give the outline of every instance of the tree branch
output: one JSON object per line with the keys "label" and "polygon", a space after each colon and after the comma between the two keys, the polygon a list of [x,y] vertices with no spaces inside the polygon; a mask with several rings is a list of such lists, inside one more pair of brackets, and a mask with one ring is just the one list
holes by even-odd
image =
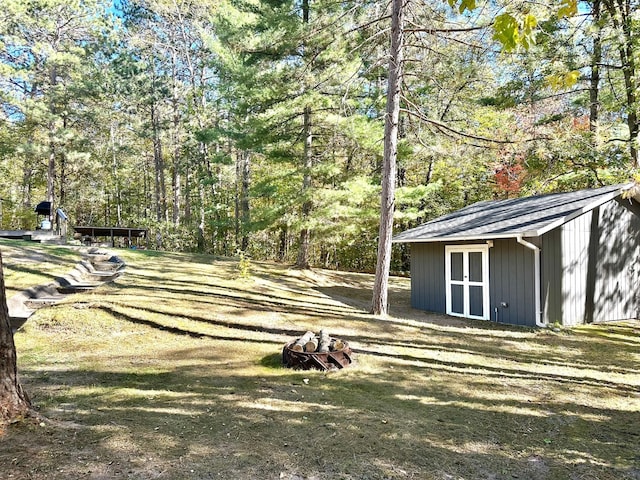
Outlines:
{"label": "tree branch", "polygon": [[442,122],[427,117],[423,114],[421,112],[407,109],[400,109],[404,112],[434,126],[441,131],[446,131],[454,134],[457,136],[489,143],[508,144],[513,144],[517,142],[509,140],[494,139],[477,135],[467,133],[456,129]]}
{"label": "tree branch", "polygon": [[391,15],[387,15],[385,16],[379,17],[371,21],[361,25],[359,25],[347,31],[346,34],[350,34],[359,30],[366,28],[379,22],[383,20],[387,20],[391,18]]}
{"label": "tree branch", "polygon": [[470,32],[474,31],[483,30],[491,27],[494,24],[492,23],[486,25],[473,27],[447,28],[429,28],[425,27],[417,28],[405,28],[404,31],[409,33],[422,32],[431,34],[446,33],[457,33]]}
{"label": "tree branch", "polygon": [[517,141],[502,139],[496,139],[472,134],[458,130],[440,121],[432,119],[423,114],[415,104],[405,97],[403,95],[403,100],[416,110],[402,109],[401,111],[417,118],[435,127],[443,133],[448,132],[459,137],[490,143],[502,145],[515,144],[522,142],[530,142],[540,140],[550,140],[550,137],[537,137],[526,139],[521,141]]}

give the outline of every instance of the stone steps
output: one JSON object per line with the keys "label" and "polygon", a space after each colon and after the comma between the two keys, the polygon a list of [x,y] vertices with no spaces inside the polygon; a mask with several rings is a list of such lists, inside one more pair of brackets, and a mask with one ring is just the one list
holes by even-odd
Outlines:
{"label": "stone steps", "polygon": [[97,271],[85,274],[84,277],[87,281],[94,282],[98,282],[102,283],[111,281],[115,279],[119,276],[119,273],[113,272]]}
{"label": "stone steps", "polygon": [[42,239],[38,240],[41,244],[50,245],[66,245],[67,243],[66,239],[62,237],[54,238],[50,238]]}
{"label": "stone steps", "polygon": [[95,282],[88,282],[86,283],[76,283],[68,285],[63,285],[58,287],[57,290],[60,293],[64,295],[76,293],[80,293],[90,291],[96,288],[101,285],[101,283]]}
{"label": "stone steps", "polygon": [[32,287],[11,297],[7,302],[11,324],[14,331],[21,327],[37,309],[54,305],[71,294],[87,292],[116,279],[124,272],[125,264],[121,259],[107,252],[101,250],[91,249],[69,274],[58,278],[50,284]]}
{"label": "stone steps", "polygon": [[61,301],[65,296],[63,295],[59,295],[61,296],[49,297],[36,298],[25,300],[24,305],[28,308],[34,310],[45,307],[54,305]]}

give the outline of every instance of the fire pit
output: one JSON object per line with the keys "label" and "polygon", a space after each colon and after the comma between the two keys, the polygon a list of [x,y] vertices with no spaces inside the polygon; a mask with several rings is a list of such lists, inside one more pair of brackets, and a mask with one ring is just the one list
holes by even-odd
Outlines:
{"label": "fire pit", "polygon": [[352,352],[347,342],[330,336],[322,329],[317,336],[310,330],[297,339],[286,344],[283,349],[282,358],[283,363],[286,367],[305,370],[314,369],[325,371],[344,368],[352,362]]}

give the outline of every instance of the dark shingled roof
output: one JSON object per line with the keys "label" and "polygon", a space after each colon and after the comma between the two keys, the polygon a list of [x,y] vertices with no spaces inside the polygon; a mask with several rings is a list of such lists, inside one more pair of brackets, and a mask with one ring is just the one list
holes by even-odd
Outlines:
{"label": "dark shingled roof", "polygon": [[392,238],[394,242],[428,242],[523,237],[537,237],[606,202],[614,199],[634,184],[625,184],[600,188],[498,201],[487,201],[476,203],[453,213],[443,216],[401,233]]}

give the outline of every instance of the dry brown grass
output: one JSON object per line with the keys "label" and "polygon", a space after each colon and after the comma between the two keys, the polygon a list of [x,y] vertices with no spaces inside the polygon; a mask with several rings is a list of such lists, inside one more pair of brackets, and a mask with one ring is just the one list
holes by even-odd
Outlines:
{"label": "dry brown grass", "polygon": [[[578,328],[557,333],[459,320],[409,309],[409,280],[393,278],[389,319],[374,318],[367,314],[372,277],[365,275],[320,270],[300,271],[276,264],[252,264],[252,277],[243,280],[236,260],[182,254],[118,251],[128,264],[124,277],[91,293],[69,297],[64,304],[39,311],[16,336],[22,380],[46,421],[17,423],[0,441],[0,479],[154,479],[516,479],[640,479],[640,354],[640,324],[636,322]],[[356,352],[356,363],[343,371],[326,373],[290,371],[279,366],[283,343],[306,330],[322,327],[349,341]]]}

